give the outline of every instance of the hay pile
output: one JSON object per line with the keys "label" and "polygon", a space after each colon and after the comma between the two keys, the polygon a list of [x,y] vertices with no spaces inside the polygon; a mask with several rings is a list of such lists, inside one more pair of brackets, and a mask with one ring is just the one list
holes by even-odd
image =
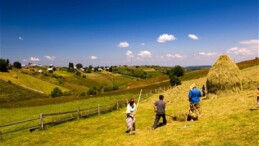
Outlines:
{"label": "hay pile", "polygon": [[240,71],[237,65],[226,55],[223,55],[219,57],[219,58],[216,62],[211,68],[207,76],[207,81],[206,81],[208,96],[219,96],[226,93],[236,93],[242,90],[242,76]]}

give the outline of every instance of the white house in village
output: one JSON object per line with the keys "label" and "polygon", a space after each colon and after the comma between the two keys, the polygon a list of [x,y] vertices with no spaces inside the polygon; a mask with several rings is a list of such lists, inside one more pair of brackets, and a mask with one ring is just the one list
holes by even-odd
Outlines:
{"label": "white house in village", "polygon": [[103,71],[103,69],[99,67],[98,70],[99,72]]}
{"label": "white house in village", "polygon": [[53,73],[54,69],[53,63],[52,65],[51,63],[47,70],[49,73]]}
{"label": "white house in village", "polygon": [[40,73],[43,73],[43,70],[41,69],[37,71]]}
{"label": "white house in village", "polygon": [[84,68],[80,68],[80,70],[84,72],[86,70]]}

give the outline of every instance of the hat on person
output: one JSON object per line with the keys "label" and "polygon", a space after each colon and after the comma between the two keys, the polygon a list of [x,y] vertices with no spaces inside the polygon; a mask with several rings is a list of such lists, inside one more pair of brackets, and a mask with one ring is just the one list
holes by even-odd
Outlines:
{"label": "hat on person", "polygon": [[196,87],[196,84],[194,83],[190,85],[190,90],[191,90]]}

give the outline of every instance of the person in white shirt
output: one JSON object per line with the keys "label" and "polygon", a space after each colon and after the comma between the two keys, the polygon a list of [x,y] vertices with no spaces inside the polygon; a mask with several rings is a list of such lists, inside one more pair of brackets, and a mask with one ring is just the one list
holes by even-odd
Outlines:
{"label": "person in white shirt", "polygon": [[126,133],[130,133],[131,131],[135,131],[135,119],[136,105],[134,101],[134,99],[130,99],[129,103],[127,104],[126,117],[127,130]]}

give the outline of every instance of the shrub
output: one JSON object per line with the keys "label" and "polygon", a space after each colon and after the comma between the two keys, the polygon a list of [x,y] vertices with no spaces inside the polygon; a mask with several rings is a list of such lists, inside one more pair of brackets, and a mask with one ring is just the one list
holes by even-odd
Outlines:
{"label": "shrub", "polygon": [[181,85],[181,80],[176,76],[171,76],[170,79],[170,83],[172,86],[177,85]]}
{"label": "shrub", "polygon": [[49,76],[49,74],[48,73],[44,73],[44,76]]}
{"label": "shrub", "polygon": [[13,64],[14,67],[20,69],[21,67],[21,63],[19,61],[15,61]]}
{"label": "shrub", "polygon": [[58,97],[63,95],[62,90],[57,87],[55,87],[51,93],[51,97]]}
{"label": "shrub", "polygon": [[87,92],[88,95],[96,95],[97,94],[97,90],[96,87],[92,87],[94,88],[90,88]]}
{"label": "shrub", "polygon": [[118,90],[119,88],[119,86],[118,85],[114,85],[113,88],[113,90]]}

